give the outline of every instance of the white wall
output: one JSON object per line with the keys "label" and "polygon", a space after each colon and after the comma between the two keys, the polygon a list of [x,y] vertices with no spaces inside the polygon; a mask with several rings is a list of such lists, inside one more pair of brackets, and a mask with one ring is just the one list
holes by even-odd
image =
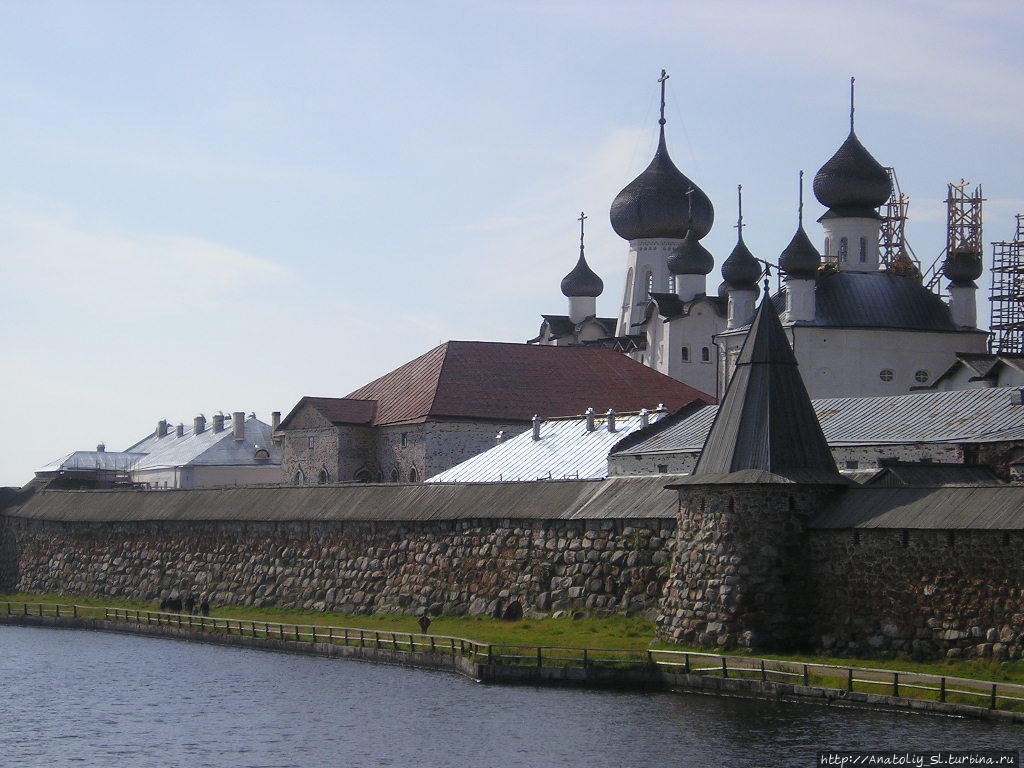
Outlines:
{"label": "white wall", "polygon": [[632,333],[632,325],[641,321],[648,301],[648,291],[645,275],[649,269],[653,275],[654,292],[670,293],[667,259],[681,243],[681,239],[666,238],[668,239],[639,239],[630,241],[627,262],[627,279],[620,309],[616,334],[620,336]]}

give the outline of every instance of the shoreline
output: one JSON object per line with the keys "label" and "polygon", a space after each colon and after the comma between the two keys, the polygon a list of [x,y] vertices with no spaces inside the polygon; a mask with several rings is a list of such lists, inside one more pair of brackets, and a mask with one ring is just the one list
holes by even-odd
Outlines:
{"label": "shoreline", "polygon": [[837,706],[976,719],[1024,725],[1024,712],[998,710],[950,702],[943,702],[780,682],[681,673],[662,669],[618,669],[594,666],[588,668],[515,666],[492,663],[480,663],[457,654],[364,647],[331,643],[214,633],[175,627],[147,625],[93,618],[14,615],[0,615],[0,625],[98,631],[261,650],[345,659],[421,669],[453,672],[477,682],[492,684],[540,685],[562,687],[679,692]]}

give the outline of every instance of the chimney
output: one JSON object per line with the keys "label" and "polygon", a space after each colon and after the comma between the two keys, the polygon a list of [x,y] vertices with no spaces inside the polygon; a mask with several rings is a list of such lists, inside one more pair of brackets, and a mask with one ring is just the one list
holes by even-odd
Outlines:
{"label": "chimney", "polygon": [[105,444],[101,442],[101,443],[97,444],[96,449],[97,452],[105,452]]}
{"label": "chimney", "polygon": [[206,425],[206,421],[205,417],[201,414],[194,418],[194,434],[197,435],[201,433],[205,430]]}
{"label": "chimney", "polygon": [[179,423],[175,429],[175,438],[182,438],[184,429],[183,424]]}
{"label": "chimney", "polygon": [[156,431],[156,438],[162,438],[166,436],[168,432],[168,422],[164,419],[158,420]]}
{"label": "chimney", "polygon": [[1010,392],[1010,404],[1015,406],[1024,405],[1024,390],[1020,389],[1015,389]]}
{"label": "chimney", "polygon": [[647,427],[650,423],[649,418],[649,410],[645,408],[640,410],[640,427],[643,428]]}
{"label": "chimney", "polygon": [[223,413],[218,413],[213,416],[213,426],[212,428],[214,433],[218,433],[224,430],[224,420],[225,418]]}
{"label": "chimney", "polygon": [[609,409],[607,413],[607,424],[609,432],[616,432],[616,414],[613,409]]}
{"label": "chimney", "polygon": [[661,413],[668,411],[664,403],[659,403],[657,409],[656,407],[655,411]]}
{"label": "chimney", "polygon": [[593,408],[589,407],[585,412],[586,420],[586,430],[589,432],[593,432],[595,429],[595,413]]}
{"label": "chimney", "polygon": [[245,437],[245,416],[244,412],[233,412],[232,417],[232,424],[235,441],[243,441]]}
{"label": "chimney", "polygon": [[272,419],[271,424],[272,432],[277,432],[280,426],[281,418],[281,411],[273,411],[271,415]]}
{"label": "chimney", "polygon": [[536,440],[540,440],[540,425],[541,423],[538,415],[535,414],[532,419],[532,439],[536,441]]}

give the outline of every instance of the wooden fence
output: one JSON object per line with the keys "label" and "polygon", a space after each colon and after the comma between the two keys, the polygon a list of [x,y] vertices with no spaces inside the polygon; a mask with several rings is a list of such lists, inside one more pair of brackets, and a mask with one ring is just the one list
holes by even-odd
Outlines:
{"label": "wooden fence", "polygon": [[333,626],[295,624],[131,609],[66,604],[6,602],[6,613],[46,617],[103,619],[111,622],[179,628],[194,631],[378,649],[398,652],[444,654],[462,657],[481,664],[539,668],[554,667],[661,670],[673,673],[754,679],[764,682],[785,682],[838,690],[878,693],[899,697],[927,699],[1000,709],[1024,710],[1024,685],[914,672],[663,649],[629,650],[488,644],[460,637]]}

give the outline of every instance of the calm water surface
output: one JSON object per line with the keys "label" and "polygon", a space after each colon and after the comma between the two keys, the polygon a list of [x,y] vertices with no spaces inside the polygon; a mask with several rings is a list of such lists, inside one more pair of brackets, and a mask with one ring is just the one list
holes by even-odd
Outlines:
{"label": "calm water surface", "polygon": [[630,768],[652,766],[813,766],[816,749],[898,748],[903,749],[1022,748],[1024,728],[963,720],[689,695],[604,692],[481,685],[453,675],[362,663],[83,631],[0,627],[0,766],[176,766],[229,768],[254,766],[445,767],[497,768],[567,766]]}

